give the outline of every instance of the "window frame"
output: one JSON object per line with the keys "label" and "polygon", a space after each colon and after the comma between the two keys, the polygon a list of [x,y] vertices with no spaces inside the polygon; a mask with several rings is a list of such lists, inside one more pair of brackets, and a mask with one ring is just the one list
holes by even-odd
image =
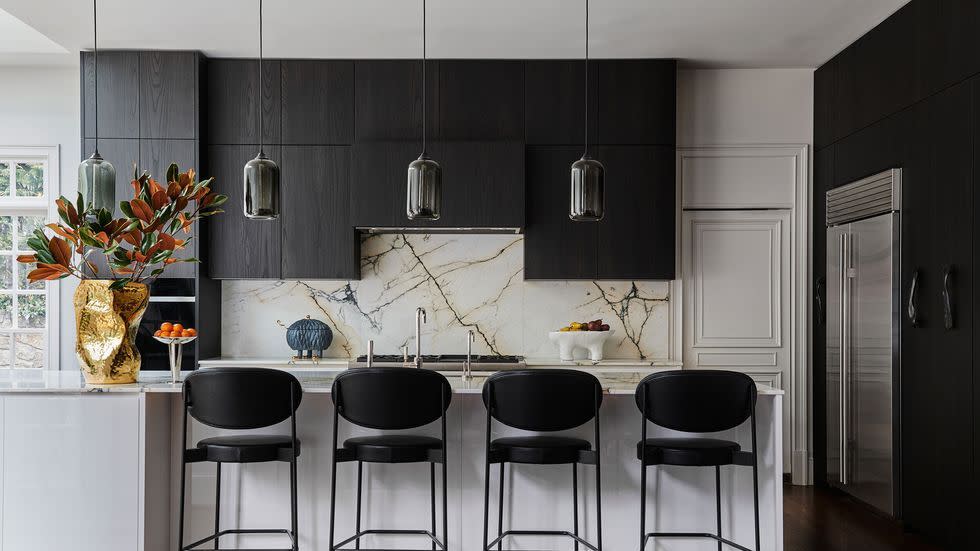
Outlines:
{"label": "window frame", "polygon": [[[16,217],[25,215],[42,216],[49,222],[58,218],[56,200],[61,195],[60,146],[0,146],[0,159],[13,161],[11,168],[11,196],[0,196],[0,216],[11,216],[12,222],[11,228],[12,236],[17,235]],[[55,370],[61,370],[60,353],[61,319],[60,312],[61,280],[47,281],[46,300],[46,327],[42,329],[11,329],[11,361],[15,350],[16,333],[46,333],[45,344],[44,366],[42,370]],[[16,197],[16,163],[21,161],[43,161],[47,164],[42,197]],[[36,368],[16,368],[12,362],[8,370],[12,372],[37,372]],[[21,247],[14,250],[12,262],[16,263],[16,255],[25,250]],[[16,324],[15,312],[11,312],[12,323]],[[28,294],[42,294],[37,292]]]}

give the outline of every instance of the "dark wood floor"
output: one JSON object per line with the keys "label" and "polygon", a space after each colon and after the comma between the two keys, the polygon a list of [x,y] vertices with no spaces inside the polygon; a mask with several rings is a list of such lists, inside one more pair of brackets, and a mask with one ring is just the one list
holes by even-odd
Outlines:
{"label": "dark wood floor", "polygon": [[896,522],[877,515],[859,503],[838,492],[821,488],[786,485],[784,489],[784,519],[785,551],[943,551],[938,548],[927,544],[915,535],[906,533]]}

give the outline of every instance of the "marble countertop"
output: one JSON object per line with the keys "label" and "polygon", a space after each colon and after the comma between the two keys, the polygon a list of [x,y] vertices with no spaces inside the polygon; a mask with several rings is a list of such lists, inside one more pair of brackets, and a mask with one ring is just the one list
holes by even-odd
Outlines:
{"label": "marble countertop", "polygon": [[[20,370],[2,370],[0,374],[0,393],[53,393],[68,394],[93,393],[181,393],[181,383],[170,383],[170,372],[141,372],[137,383],[113,385],[86,385],[80,372],[76,371]],[[631,370],[616,372],[611,370],[595,373],[605,392],[614,395],[633,395],[637,383],[647,374],[670,370],[666,368],[648,368],[644,371]],[[286,369],[295,375],[306,393],[329,393],[336,373],[336,369],[324,370],[313,370],[306,368]],[[456,394],[478,394],[490,373],[479,373],[470,380],[465,380],[457,373],[445,373]],[[782,395],[784,391],[760,384],[757,388],[760,396],[769,395]]]}
{"label": "marble countertop", "polygon": [[[217,357],[199,361],[200,367],[218,367],[222,366],[278,368],[293,369],[315,369],[319,371],[341,371],[348,368],[353,361],[346,358],[321,358],[317,360],[292,360],[280,357],[243,358],[227,357]],[[524,359],[524,364],[528,367],[587,367],[597,372],[640,370],[647,372],[651,368],[682,368],[682,362],[670,360],[654,359],[607,359],[596,362],[588,359],[565,361],[556,358],[534,357]]]}

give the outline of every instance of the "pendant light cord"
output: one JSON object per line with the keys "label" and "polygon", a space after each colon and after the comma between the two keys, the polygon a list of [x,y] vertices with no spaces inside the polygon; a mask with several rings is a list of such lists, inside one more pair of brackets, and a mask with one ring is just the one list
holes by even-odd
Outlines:
{"label": "pendant light cord", "polygon": [[585,0],[585,59],[584,63],[585,69],[585,137],[584,142],[585,144],[583,157],[588,156],[589,146],[589,57],[589,0]]}
{"label": "pendant light cord", "polygon": [[95,144],[94,151],[95,155],[98,155],[98,74],[97,18],[97,0],[93,0],[93,32],[94,38],[93,47],[94,69],[94,74],[95,94],[94,92],[95,105],[94,109],[95,119],[94,125],[95,127],[94,138]]}
{"label": "pendant light cord", "polygon": [[423,112],[422,125],[422,155],[426,155],[426,127],[427,112],[426,97],[426,48],[426,0],[422,0],[422,8],[423,19],[422,23],[423,31],[423,39],[422,82],[421,87]]}
{"label": "pendant light cord", "polygon": [[263,116],[263,102],[264,104],[263,89],[264,84],[263,77],[263,0],[259,0],[259,53],[258,82],[258,92],[260,100],[258,106],[258,126],[259,134],[258,136],[260,148],[259,153],[264,155]]}

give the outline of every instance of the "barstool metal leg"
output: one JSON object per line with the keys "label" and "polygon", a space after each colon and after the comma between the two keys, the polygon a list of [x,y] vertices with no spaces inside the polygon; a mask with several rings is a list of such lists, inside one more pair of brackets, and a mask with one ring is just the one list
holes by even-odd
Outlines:
{"label": "barstool metal leg", "polygon": [[184,401],[182,436],[180,447],[181,461],[181,480],[178,528],[178,532],[177,551],[183,551],[184,531],[185,501],[186,475],[187,464],[186,459],[187,412],[186,395]]}
{"label": "barstool metal leg", "polygon": [[216,535],[220,533],[219,523],[220,517],[221,489],[221,462],[216,462],[216,478],[215,501],[214,530],[216,536],[214,540],[214,549],[219,550],[219,539],[221,538]]}
{"label": "barstool metal leg", "polygon": [[755,536],[755,551],[761,551],[760,521],[759,518],[759,495],[758,472],[758,453],[757,434],[755,414],[755,406],[753,403],[750,418],[752,447],[753,463],[753,486],[754,508]]}
{"label": "barstool metal leg", "polygon": [[[431,531],[434,537],[436,534],[436,503],[435,480],[435,463],[430,461],[430,511]],[[432,551],[436,551],[436,545],[434,540],[431,545]]]}
{"label": "barstool metal leg", "polygon": [[[356,510],[355,533],[359,534],[361,530],[362,497],[362,477],[363,465],[362,461],[358,461],[357,466],[357,483],[356,506]],[[355,541],[355,549],[360,549],[360,538],[358,537]]]}
{"label": "barstool metal leg", "polygon": [[640,522],[640,550],[643,551],[646,539],[646,531],[645,527],[646,521],[646,502],[647,480],[647,467],[644,463],[643,459],[641,457],[641,485]]}
{"label": "barstool metal leg", "polygon": [[[719,540],[722,536],[722,530],[721,525],[722,521],[721,514],[721,500],[720,477],[720,466],[715,465],[716,498],[716,511],[717,515],[716,519],[717,533]],[[718,541],[718,551],[722,551],[722,542]]]}
{"label": "barstool metal leg", "polygon": [[[573,483],[572,485],[573,489],[573,533],[576,537],[579,535],[578,528],[579,525],[578,520],[578,486],[577,463],[572,463],[572,467],[573,475],[572,479]],[[578,541],[575,541],[574,546],[575,551],[578,551],[579,547]]]}
{"label": "barstool metal leg", "polygon": [[335,551],[336,547],[334,543],[335,527],[336,523],[335,521],[337,472],[337,449],[338,411],[338,407],[334,407],[334,417],[332,443],[331,470],[330,510],[330,519],[328,551]]}
{"label": "barstool metal leg", "polygon": [[[498,538],[502,535],[503,531],[502,528],[503,522],[504,500],[504,485],[505,463],[501,461],[499,471],[499,489],[498,512]],[[502,551],[502,540],[497,543],[497,550]],[[511,473],[513,468],[511,467]]]}
{"label": "barstool metal leg", "polygon": [[290,487],[291,509],[291,516],[292,546],[293,551],[298,551],[299,544],[298,541],[298,507],[297,468],[297,461],[294,447],[293,451],[293,456],[290,462]]}

